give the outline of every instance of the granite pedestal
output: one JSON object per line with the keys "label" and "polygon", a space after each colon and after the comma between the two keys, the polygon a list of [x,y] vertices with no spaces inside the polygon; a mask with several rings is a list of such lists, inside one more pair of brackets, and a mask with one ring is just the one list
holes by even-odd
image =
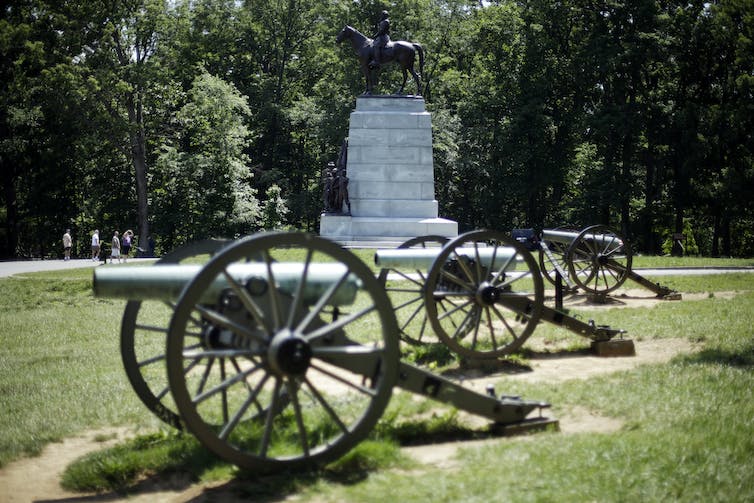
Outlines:
{"label": "granite pedestal", "polygon": [[425,110],[424,100],[420,97],[376,96],[357,98],[356,109],[350,116],[348,143],[347,169],[352,216],[322,214],[319,234],[336,241],[350,243],[367,242],[401,242],[413,237],[432,234],[451,237],[457,235],[457,222],[438,217],[438,204],[434,197],[434,178],[432,146],[431,114]]}

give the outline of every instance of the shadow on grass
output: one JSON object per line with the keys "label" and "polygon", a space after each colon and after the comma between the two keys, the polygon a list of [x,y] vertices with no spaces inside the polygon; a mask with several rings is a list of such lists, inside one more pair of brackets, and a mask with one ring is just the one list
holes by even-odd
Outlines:
{"label": "shadow on grass", "polygon": [[588,356],[594,356],[594,351],[589,348],[580,348],[562,349],[555,351],[534,351],[524,348],[517,353],[502,359],[475,360],[467,359],[460,359],[458,367],[451,368],[441,371],[440,374],[449,378],[457,378],[481,376],[497,373],[512,375],[533,372],[533,368],[527,361],[532,360],[553,360],[575,358],[582,358]]}
{"label": "shadow on grass", "polygon": [[328,472],[327,470],[287,471],[271,475],[257,475],[246,472],[240,472],[232,480],[216,485],[207,485],[200,487],[186,499],[181,501],[193,502],[220,501],[229,503],[254,501],[259,502],[274,502],[281,501],[319,483],[349,485],[355,484],[367,478],[369,470],[352,471],[345,474]]}
{"label": "shadow on grass", "polygon": [[419,365],[435,364],[441,366],[451,364],[456,360],[456,356],[445,343],[428,343],[422,345],[402,347],[402,359],[410,361]]}
{"label": "shadow on grass", "polygon": [[[175,444],[170,448],[172,460],[161,463],[153,463],[137,448],[130,441],[85,457],[69,466],[64,475],[64,488],[80,492],[96,492],[97,494],[71,498],[64,501],[120,501],[125,497],[152,494],[156,497],[164,497],[163,492],[181,493],[181,501],[278,501],[321,482],[350,485],[365,479],[370,472],[391,466],[400,458],[397,445],[384,447],[378,442],[362,442],[367,446],[362,449],[361,444],[340,459],[325,467],[283,471],[271,474],[259,474],[239,469],[214,456],[194,440],[188,445],[181,440],[167,440],[167,444]],[[86,472],[87,480],[77,477],[75,482],[70,480],[72,472]],[[225,482],[197,484],[202,480],[214,478]],[[139,457],[141,462],[128,462],[134,456]]]}
{"label": "shadow on grass", "polygon": [[716,348],[705,349],[693,354],[682,356],[680,360],[681,362],[693,364],[719,364],[728,366],[745,368],[754,367],[754,345],[750,344],[739,351],[733,351]]}
{"label": "shadow on grass", "polygon": [[166,490],[180,490],[189,486],[203,473],[226,464],[201,446],[194,437],[177,432],[158,432],[132,438],[109,448],[87,454],[68,466],[62,475],[61,484],[66,489],[81,492],[97,492],[112,491],[108,494],[99,494],[95,501],[120,498],[124,494],[161,491]]}
{"label": "shadow on grass", "polygon": [[[452,411],[428,419],[406,420],[391,416],[378,424],[371,438],[359,443],[342,457],[323,467],[264,474],[241,470],[211,454],[190,435],[170,432],[144,435],[107,449],[90,454],[69,465],[63,476],[63,484],[67,489],[82,492],[98,492],[94,495],[74,498],[67,501],[113,501],[128,496],[152,494],[156,497],[164,497],[164,492],[180,493],[181,501],[279,501],[323,483],[348,486],[364,480],[372,473],[396,467],[410,467],[410,462],[401,454],[400,445],[421,445],[488,438],[500,435],[492,429],[486,430],[471,429],[457,423],[457,413]],[[217,482],[197,482],[215,479]]]}

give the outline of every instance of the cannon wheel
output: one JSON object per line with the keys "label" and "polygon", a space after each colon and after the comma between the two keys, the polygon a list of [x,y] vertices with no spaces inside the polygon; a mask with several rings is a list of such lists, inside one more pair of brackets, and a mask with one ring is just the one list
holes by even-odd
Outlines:
{"label": "cannon wheel", "polygon": [[[120,342],[121,356],[125,371],[133,389],[146,407],[164,422],[173,427],[182,430],[183,424],[170,398],[165,365],[165,345],[169,322],[175,306],[171,303],[129,301],[126,305],[121,323]],[[160,258],[155,264],[176,264],[188,259],[208,254],[212,255],[229,242],[218,240],[205,240],[182,247]],[[156,312],[145,315],[148,305]],[[162,317],[162,324],[153,320]],[[159,349],[154,350],[156,337]]]}
{"label": "cannon wheel", "polygon": [[[548,247],[557,263],[565,274],[569,274],[569,270],[567,256],[568,249],[571,244],[562,243],[554,241],[545,241]],[[553,262],[541,248],[539,251],[539,265],[543,276],[551,285],[556,285],[556,275],[557,271]],[[558,227],[553,230],[566,231],[571,231],[573,229]],[[567,278],[563,278],[567,292],[568,286]],[[575,235],[579,231],[573,231]]]}
{"label": "cannon wheel", "polygon": [[[606,294],[620,287],[628,276],[632,262],[632,255],[626,241],[620,235],[604,225],[595,225],[586,228],[580,232],[571,244],[567,253],[567,259],[570,275],[573,281],[585,291],[594,294]],[[596,235],[603,236],[602,243],[590,237]]]}
{"label": "cannon wheel", "polygon": [[[417,268],[409,270],[392,268],[382,268],[378,277],[379,282],[387,292],[401,296],[399,303],[393,303],[395,313],[398,320],[400,339],[407,343],[416,346],[437,341],[428,322],[424,301],[424,291],[428,272]],[[410,239],[400,245],[397,249],[422,248],[440,248],[448,242],[449,238],[437,235],[428,235]],[[402,278],[401,285],[388,286],[387,282],[389,273],[398,275]]]}
{"label": "cannon wheel", "polygon": [[[520,347],[535,329],[541,317],[544,298],[543,282],[536,260],[524,246],[505,234],[496,231],[480,230],[464,234],[449,242],[442,250],[430,269],[425,294],[426,310],[435,333],[450,349],[463,356],[475,359],[495,358],[511,353]],[[481,250],[491,256],[490,260],[495,266],[492,270],[484,265],[480,258]],[[511,260],[501,264],[500,258],[507,250],[512,252]],[[517,265],[514,271],[507,271],[508,267],[514,260]],[[473,250],[472,256],[460,249]]]}
{"label": "cannon wheel", "polygon": [[[188,430],[216,455],[245,469],[263,472],[312,466],[337,459],[368,435],[386,407],[398,375],[399,345],[395,316],[387,296],[368,267],[348,251],[325,239],[298,233],[266,233],[243,239],[218,252],[184,289],[170,324],[167,347],[167,366],[171,392]],[[268,286],[276,283],[270,264],[295,260],[304,266],[293,295]],[[306,298],[308,275],[322,263],[343,264],[332,284],[314,300]],[[266,264],[267,278],[239,284],[226,272],[233,263],[251,261]],[[329,306],[334,293],[354,279],[361,286],[352,305]],[[229,283],[228,303],[223,300],[209,306],[202,298],[209,285],[218,280]],[[216,360],[222,356],[227,365]]]}

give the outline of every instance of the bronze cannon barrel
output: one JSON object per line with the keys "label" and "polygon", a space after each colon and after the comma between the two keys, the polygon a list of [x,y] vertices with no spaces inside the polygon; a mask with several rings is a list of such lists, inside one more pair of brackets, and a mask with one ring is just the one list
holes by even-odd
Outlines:
{"label": "bronze cannon barrel", "polygon": [[[99,267],[94,270],[93,289],[95,297],[116,298],[130,300],[155,300],[176,301],[187,284],[195,278],[204,266],[189,264],[177,264],[159,265],[149,266],[115,267]],[[345,265],[338,263],[311,263],[307,272],[306,282],[302,294],[305,303],[314,303],[319,299],[336,283],[345,277],[328,304],[338,306],[352,304],[361,285],[360,281],[351,274]],[[229,276],[236,282],[242,285],[254,285],[253,291],[265,292],[268,279],[267,265],[263,263],[240,263],[230,265],[226,269]],[[285,294],[294,295],[304,274],[304,264],[292,262],[276,262],[271,264],[272,275],[279,291]],[[230,286],[226,278],[221,274],[209,287],[202,298],[203,302],[212,303],[217,301],[219,294]]]}
{"label": "bronze cannon barrel", "polygon": [[[624,243],[617,235],[608,233],[587,233],[581,237],[586,241],[598,243],[599,245],[613,249],[621,247]],[[553,242],[569,245],[579,237],[579,232],[544,229],[542,232],[542,240]]]}
{"label": "bronze cannon barrel", "polygon": [[[374,258],[376,265],[383,268],[404,268],[424,270],[429,270],[443,248],[426,248],[382,249],[376,251]],[[514,248],[508,247],[464,247],[455,249],[451,257],[465,256],[472,260],[478,259],[485,267],[498,270],[502,268],[506,271],[515,269],[517,262],[515,258],[516,252]]]}

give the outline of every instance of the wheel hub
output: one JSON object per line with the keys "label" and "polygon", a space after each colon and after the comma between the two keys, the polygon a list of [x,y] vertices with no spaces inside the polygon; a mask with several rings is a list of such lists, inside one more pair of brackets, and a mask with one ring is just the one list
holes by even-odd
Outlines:
{"label": "wheel hub", "polygon": [[309,366],[312,356],[312,352],[310,344],[302,338],[293,334],[290,331],[286,330],[275,335],[269,347],[268,354],[270,366],[278,373],[282,375],[299,376],[305,374]]}
{"label": "wheel hub", "polygon": [[477,290],[476,297],[477,303],[488,306],[494,305],[498,300],[500,296],[500,289],[494,286],[487,282],[482,282],[479,286]]}

